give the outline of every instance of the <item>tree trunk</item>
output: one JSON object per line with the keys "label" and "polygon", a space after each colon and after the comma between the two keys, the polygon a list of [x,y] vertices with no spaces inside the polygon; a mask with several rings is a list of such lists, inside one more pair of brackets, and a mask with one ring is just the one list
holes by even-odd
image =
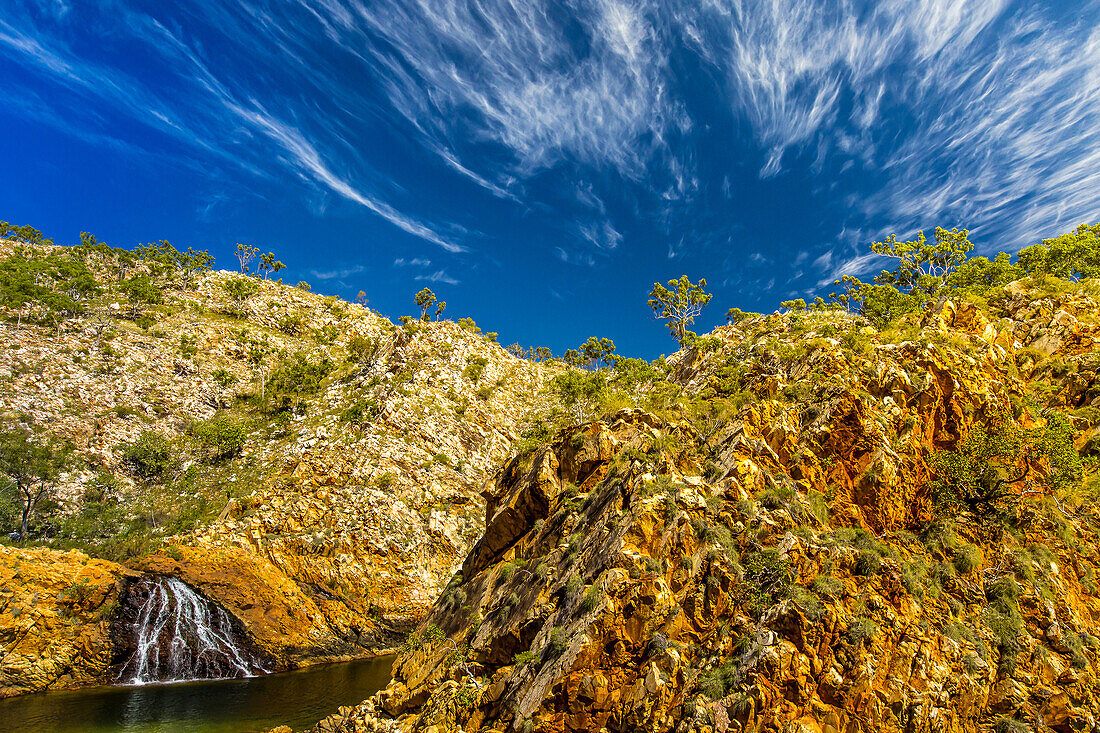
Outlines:
{"label": "tree trunk", "polygon": [[24,496],[24,506],[21,521],[21,539],[26,539],[29,532],[29,519],[30,513],[33,507],[34,499],[29,491],[21,491]]}

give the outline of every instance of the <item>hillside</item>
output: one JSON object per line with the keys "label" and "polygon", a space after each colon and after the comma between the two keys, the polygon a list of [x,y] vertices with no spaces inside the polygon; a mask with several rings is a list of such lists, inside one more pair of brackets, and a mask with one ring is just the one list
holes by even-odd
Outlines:
{"label": "hillside", "polygon": [[[963,301],[939,301],[883,331],[842,311],[776,313],[725,326],[670,359],[677,399],[660,410],[623,409],[559,431],[551,441],[510,459],[489,493],[486,531],[394,665],[395,680],[383,694],[323,721],[315,731],[411,730],[420,731],[1040,731],[1100,730],[1096,689],[1100,647],[1096,480],[1081,480],[1096,454],[1100,317],[1094,284],[1042,290],[1017,281],[985,310]],[[1029,464],[1031,471],[997,512],[946,511],[934,488],[945,457],[969,453],[1006,468]],[[1018,427],[1043,445],[1012,442],[1008,436]],[[1075,489],[1053,486],[1069,470]],[[1007,451],[987,449],[1004,440]]]}
{"label": "hillside", "polygon": [[[114,252],[81,254],[96,277],[99,291],[59,323],[4,322],[6,348],[0,352],[0,412],[20,425],[42,427],[54,441],[72,441],[77,458],[34,512],[31,537],[48,548],[81,550],[139,571],[176,574],[228,609],[283,666],[363,654],[394,646],[430,604],[478,535],[483,514],[479,493],[532,414],[546,406],[540,389],[557,367],[514,358],[468,322],[418,322],[399,327],[364,307],[276,283],[224,272],[158,275],[159,302],[135,302],[125,285],[142,274],[113,278]],[[6,652],[0,691],[9,693],[69,683],[41,673],[57,654],[71,667],[103,671],[110,646],[86,645],[77,659],[47,634],[29,634]],[[25,575],[18,595],[0,603],[0,638],[7,644],[21,630],[63,611],[42,598],[26,604],[18,596],[40,595]],[[41,558],[39,552],[0,547],[0,566],[16,567]],[[9,493],[3,517],[5,534],[19,531],[20,506]],[[57,248],[39,248],[31,260],[72,254]],[[246,298],[232,298],[230,288],[244,282]],[[137,274],[151,271],[140,260],[131,266]],[[124,591],[119,583],[105,602]]]}

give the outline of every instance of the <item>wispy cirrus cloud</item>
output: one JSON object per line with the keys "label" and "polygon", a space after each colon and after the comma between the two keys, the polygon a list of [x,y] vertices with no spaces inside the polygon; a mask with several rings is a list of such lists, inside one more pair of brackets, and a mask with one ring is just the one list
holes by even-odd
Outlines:
{"label": "wispy cirrus cloud", "polygon": [[[831,208],[804,269],[821,283],[873,267],[865,243],[892,230],[907,238],[918,227],[976,224],[982,242],[1009,247],[1069,226],[1100,211],[1100,15],[1094,2],[1071,15],[1017,0],[944,0],[820,1],[662,0],[481,0],[469,4],[443,0],[344,0],[220,3],[192,0],[155,9],[121,2],[68,4],[55,0],[45,15],[17,0],[0,14],[0,48],[24,76],[6,86],[9,113],[42,121],[97,144],[142,149],[107,119],[109,112],[166,137],[180,158],[199,169],[212,161],[260,176],[296,180],[363,208],[401,231],[456,255],[481,236],[475,213],[432,206],[424,180],[444,174],[561,235],[546,247],[566,262],[593,266],[629,246],[637,230],[659,232],[671,259],[692,248],[737,248],[721,235],[754,215],[741,192],[797,174],[816,178],[815,196]],[[435,164],[400,176],[386,167],[383,131]],[[89,24],[106,29],[103,51],[73,42],[77,28]],[[715,150],[724,145],[739,152],[723,170],[714,170]],[[753,249],[735,250],[735,266],[752,266]],[[30,79],[54,84],[59,94],[42,95]],[[149,73],[122,62],[138,52]],[[790,266],[770,251],[771,266]]]}
{"label": "wispy cirrus cloud", "polygon": [[459,280],[448,275],[445,270],[441,269],[428,274],[418,275],[413,280],[434,283],[442,283],[450,285],[456,285],[461,284]]}
{"label": "wispy cirrus cloud", "polygon": [[[101,140],[119,147],[141,148],[108,134],[95,132],[97,120],[87,118],[80,104],[91,100],[161,133],[188,148],[211,154],[259,176],[272,175],[261,160],[270,161],[272,156],[246,148],[248,140],[265,137],[280,147],[284,153],[277,158],[287,169],[340,196],[366,208],[403,231],[457,254],[467,249],[417,217],[402,212],[375,193],[368,192],[337,173],[311,140],[299,129],[270,113],[244,89],[233,91],[231,82],[218,79],[192,48],[155,18],[123,8],[118,14],[120,30],[130,31],[131,40],[144,44],[147,51],[160,62],[168,61],[176,78],[161,78],[160,88],[154,88],[125,71],[107,64],[88,61],[56,38],[45,35],[25,16],[21,27],[0,18],[0,48],[6,47],[24,68],[72,91],[76,96],[63,110],[44,104],[36,93],[24,87],[12,102],[26,114],[90,141]],[[85,124],[79,126],[69,120],[73,113]]]}
{"label": "wispy cirrus cloud", "polygon": [[320,280],[343,279],[364,272],[366,268],[362,265],[357,264],[349,267],[324,271],[312,270],[310,272],[313,277]]}

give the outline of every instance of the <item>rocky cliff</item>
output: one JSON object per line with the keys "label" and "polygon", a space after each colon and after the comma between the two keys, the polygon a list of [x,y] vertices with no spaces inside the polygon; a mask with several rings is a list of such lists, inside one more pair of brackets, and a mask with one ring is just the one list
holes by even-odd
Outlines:
{"label": "rocky cliff", "polygon": [[1083,289],[1043,295],[1016,283],[990,311],[944,300],[885,334],[840,311],[774,314],[720,329],[671,359],[672,396],[652,411],[626,408],[560,431],[553,440],[504,463],[488,493],[485,531],[397,659],[389,689],[320,723],[315,731],[943,731],[1100,731],[1100,590],[1096,582],[1099,517],[1090,480],[1071,497],[1049,488],[1067,454],[1015,446],[1017,453],[990,452],[1031,478],[1013,483],[1005,512],[947,511],[935,492],[946,474],[942,458],[974,451],[996,415],[1034,436],[1063,419],[1073,427],[1065,440],[1091,471],[1100,395],[1097,379],[1097,305]]}

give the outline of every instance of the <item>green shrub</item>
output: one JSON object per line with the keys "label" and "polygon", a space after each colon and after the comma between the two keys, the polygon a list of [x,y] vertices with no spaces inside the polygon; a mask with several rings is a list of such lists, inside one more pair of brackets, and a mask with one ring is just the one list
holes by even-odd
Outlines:
{"label": "green shrub", "polygon": [[231,315],[242,316],[247,301],[258,292],[260,285],[255,279],[248,277],[235,276],[222,283],[222,288],[230,300],[229,311]]}
{"label": "green shrub", "polygon": [[524,651],[514,655],[512,662],[515,667],[520,668],[538,661],[540,657],[536,653],[529,651]]}
{"label": "green shrub", "polygon": [[348,354],[347,361],[354,363],[361,363],[367,360],[377,349],[377,343],[374,339],[370,339],[362,336],[357,335],[350,338],[347,344],[347,348]]}
{"label": "green shrub", "polygon": [[1032,733],[1032,729],[1026,723],[1001,714],[997,719],[993,727],[994,733]]}
{"label": "green shrub", "polygon": [[171,441],[166,436],[154,431],[148,430],[142,432],[136,440],[124,448],[122,454],[124,459],[135,473],[146,479],[159,479],[164,477],[175,464],[175,451]]}
{"label": "green shrub", "polygon": [[968,574],[981,564],[981,552],[975,545],[965,544],[955,548],[952,562],[956,570],[961,574]]}
{"label": "green shrub", "polygon": [[355,424],[363,424],[372,420],[376,417],[380,410],[379,406],[376,401],[369,399],[358,399],[341,412],[341,417],[344,421]]}
{"label": "green shrub", "polygon": [[872,550],[862,550],[858,553],[855,565],[855,570],[856,574],[867,577],[877,575],[881,568],[881,558],[877,553]]}
{"label": "green shrub", "polygon": [[513,449],[517,455],[524,455],[534,450],[542,444],[550,442],[554,438],[555,432],[552,426],[547,423],[544,419],[540,418],[534,422],[525,430],[521,434],[518,441],[513,445]]}
{"label": "green shrub", "polygon": [[483,375],[485,369],[488,364],[488,359],[484,357],[470,357],[467,361],[467,365],[463,371],[463,376],[467,379],[475,384],[479,382]]}
{"label": "green shrub", "polygon": [[870,619],[860,618],[853,621],[847,628],[845,632],[846,639],[852,644],[857,645],[873,636],[877,631],[877,626]]}
{"label": "green shrub", "polygon": [[[184,358],[193,359],[198,353],[195,337],[185,334],[181,334],[179,341],[179,349],[181,354]],[[105,357],[109,352],[103,351]],[[104,344],[105,347],[110,344]]]}
{"label": "green shrub", "polygon": [[189,426],[188,431],[195,439],[205,447],[210,458],[215,461],[230,458],[239,454],[243,447],[247,433],[246,428],[240,422],[229,417],[222,415],[203,421],[195,421]]}
{"label": "green shrub", "polygon": [[840,595],[844,589],[843,581],[830,575],[819,575],[811,582],[811,590],[821,596],[829,598],[834,598]]}
{"label": "green shrub", "polygon": [[738,681],[737,666],[733,662],[728,662],[704,672],[698,677],[697,688],[699,693],[708,698],[715,700],[721,699],[731,692],[736,686]]}
{"label": "green shrub", "polygon": [[236,376],[224,368],[219,368],[212,373],[212,378],[218,385],[224,389],[239,381]]}
{"label": "green shrub", "polygon": [[304,326],[304,319],[300,316],[288,313],[281,316],[276,322],[276,328],[280,331],[289,335],[296,336],[300,335]]}
{"label": "green shrub", "polygon": [[825,607],[818,598],[806,588],[800,585],[792,585],[790,591],[790,597],[803,612],[808,619],[812,621],[817,621],[824,615]]}
{"label": "green shrub", "polygon": [[765,610],[770,603],[785,597],[788,593],[793,575],[789,560],[781,558],[775,550],[764,550],[746,556],[744,563],[744,573],[743,600],[751,613],[758,616]]}
{"label": "green shrub", "polygon": [[318,361],[311,361],[306,353],[298,352],[283,360],[272,374],[268,383],[268,387],[270,398],[276,411],[292,408],[299,409],[306,398],[319,392],[324,380],[333,369],[333,364],[326,356]]}
{"label": "green shrub", "polygon": [[547,654],[551,657],[559,657],[568,647],[568,639],[566,630],[560,627],[556,627],[552,629],[546,648]]}
{"label": "green shrub", "polygon": [[597,584],[593,584],[584,593],[582,601],[582,608],[587,612],[592,612],[600,605],[604,597],[603,589]]}
{"label": "green shrub", "polygon": [[573,572],[568,578],[565,585],[565,591],[568,596],[573,596],[582,586],[583,582],[580,576]]}

